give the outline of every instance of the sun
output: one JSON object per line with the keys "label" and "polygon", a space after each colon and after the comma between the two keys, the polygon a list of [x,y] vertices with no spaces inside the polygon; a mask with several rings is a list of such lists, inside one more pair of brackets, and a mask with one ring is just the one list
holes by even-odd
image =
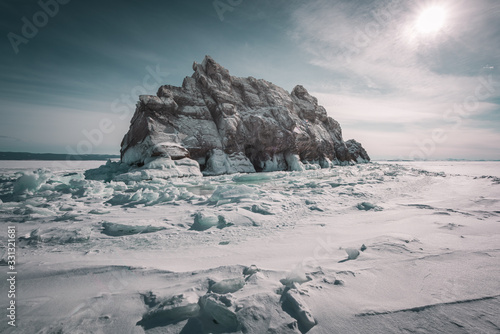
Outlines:
{"label": "sun", "polygon": [[421,13],[417,20],[416,25],[416,29],[419,33],[424,34],[438,33],[444,27],[446,19],[446,10],[442,7],[438,6],[434,6],[426,9]]}

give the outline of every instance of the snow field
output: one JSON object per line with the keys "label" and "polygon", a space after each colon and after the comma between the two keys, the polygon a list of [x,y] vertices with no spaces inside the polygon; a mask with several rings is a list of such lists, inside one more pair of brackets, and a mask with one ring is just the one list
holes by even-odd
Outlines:
{"label": "snow field", "polygon": [[[57,170],[3,169],[0,178],[0,216],[4,224],[15,224],[18,231],[19,325],[15,333],[328,333],[472,332],[495,333],[500,327],[497,317],[499,307],[500,193],[495,177],[488,174],[492,163],[476,166],[470,176],[467,169],[452,165],[450,173],[431,164],[431,172],[423,166],[372,163],[359,165],[297,171],[212,176],[162,177],[162,169],[155,169],[144,179],[135,175],[119,177],[130,170],[102,167],[103,180],[85,178],[83,169]],[[1,322],[0,331],[14,333]]]}

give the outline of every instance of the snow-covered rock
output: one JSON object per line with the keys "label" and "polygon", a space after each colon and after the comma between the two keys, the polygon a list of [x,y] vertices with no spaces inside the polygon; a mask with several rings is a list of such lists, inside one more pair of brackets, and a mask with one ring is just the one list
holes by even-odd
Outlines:
{"label": "snow-covered rock", "polygon": [[368,162],[370,158],[360,144],[353,140],[344,142],[340,124],[328,116],[326,110],[300,85],[295,87],[291,93],[263,79],[233,77],[210,57],[206,56],[202,64],[193,63],[194,75],[185,78],[181,87],[166,85],[160,87],[156,96],[141,95],[128,132],[124,137],[121,146],[121,160],[127,164],[140,166],[152,157],[170,157],[173,161],[190,158],[198,162],[204,174],[209,175],[284,170],[304,170],[304,163],[328,168],[334,163]]}
{"label": "snow-covered rock", "polygon": [[351,159],[359,163],[362,163],[367,162],[370,160],[367,153],[360,143],[352,139],[345,142],[348,151],[351,157]]}

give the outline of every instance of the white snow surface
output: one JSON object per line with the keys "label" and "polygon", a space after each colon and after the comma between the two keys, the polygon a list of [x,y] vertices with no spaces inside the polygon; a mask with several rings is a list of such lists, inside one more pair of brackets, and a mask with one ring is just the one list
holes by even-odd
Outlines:
{"label": "white snow surface", "polygon": [[[53,162],[0,162],[1,271],[7,274],[6,257],[7,226],[15,225],[17,232],[17,259],[16,328],[8,326],[6,316],[0,323],[0,333],[382,333],[498,333],[500,329],[500,162],[462,162],[374,163],[324,168],[296,165],[297,171],[208,176],[188,175],[194,166],[181,160],[154,160],[147,166],[116,177],[113,163],[102,168],[103,180],[85,180],[84,170],[99,167],[102,162],[81,162],[75,165]],[[8,282],[0,280],[0,307],[6,314]],[[213,165],[230,167],[226,156]],[[164,177],[171,169],[184,171],[173,177]],[[269,170],[279,162],[269,162]]]}

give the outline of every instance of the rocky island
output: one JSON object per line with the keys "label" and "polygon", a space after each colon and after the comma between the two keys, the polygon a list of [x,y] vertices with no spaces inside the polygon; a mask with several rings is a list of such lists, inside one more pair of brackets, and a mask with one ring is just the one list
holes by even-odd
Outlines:
{"label": "rocky island", "polygon": [[328,115],[324,107],[302,86],[298,85],[289,93],[282,88],[262,79],[235,77],[210,57],[206,56],[201,64],[193,63],[193,75],[184,79],[181,87],[166,85],[160,87],[156,95],[141,95],[128,132],[121,142],[121,162],[129,165],[142,166],[158,159],[168,159],[171,167],[188,166],[191,170],[197,163],[203,175],[215,175],[242,172],[247,173],[286,170],[302,170],[317,167],[327,168],[336,165],[367,162],[371,159],[360,144],[354,140],[343,141],[340,124]]}

